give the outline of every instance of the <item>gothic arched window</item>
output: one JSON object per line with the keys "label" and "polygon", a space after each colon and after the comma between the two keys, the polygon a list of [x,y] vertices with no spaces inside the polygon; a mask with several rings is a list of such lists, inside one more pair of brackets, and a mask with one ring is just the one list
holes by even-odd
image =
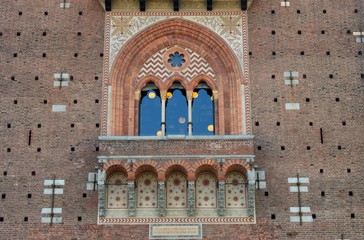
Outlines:
{"label": "gothic arched window", "polygon": [[161,135],[161,100],[159,91],[157,87],[153,83],[149,83],[141,92],[141,96],[139,112],[139,135],[144,136],[150,136]]}
{"label": "gothic arched window", "polygon": [[167,93],[166,110],[166,135],[187,135],[188,117],[188,108],[187,103],[186,92],[184,88],[178,83],[174,83]]}
{"label": "gothic arched window", "polygon": [[192,111],[193,122],[192,135],[214,135],[214,106],[212,92],[205,82],[201,82],[197,87],[193,93],[192,98],[193,96]]}

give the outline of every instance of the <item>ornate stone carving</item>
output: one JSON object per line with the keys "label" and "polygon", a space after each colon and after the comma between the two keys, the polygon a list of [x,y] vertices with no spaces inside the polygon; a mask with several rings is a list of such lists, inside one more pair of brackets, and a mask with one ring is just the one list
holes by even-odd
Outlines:
{"label": "ornate stone carving", "polygon": [[135,217],[136,215],[136,204],[135,187],[134,182],[128,182],[128,216],[131,217]]}
{"label": "ornate stone carving", "polygon": [[195,183],[193,182],[188,182],[188,206],[187,215],[191,217],[196,215],[195,202]]}
{"label": "ornate stone carving", "polygon": [[225,182],[221,181],[219,181],[218,184],[218,209],[217,211],[219,216],[224,216],[225,214]]}
{"label": "ornate stone carving", "polygon": [[164,217],[166,214],[166,207],[165,190],[165,183],[163,182],[158,182],[158,204],[159,216]]}
{"label": "ornate stone carving", "polygon": [[247,208],[248,216],[253,217],[254,217],[255,213],[255,187],[256,183],[255,178],[255,170],[251,170],[249,171],[248,172],[248,179],[249,177],[248,184],[248,195]]}
{"label": "ornate stone carving", "polygon": [[106,202],[105,195],[105,172],[101,170],[99,170],[98,173],[98,205],[99,217],[105,217],[106,210],[105,209],[105,200]]}

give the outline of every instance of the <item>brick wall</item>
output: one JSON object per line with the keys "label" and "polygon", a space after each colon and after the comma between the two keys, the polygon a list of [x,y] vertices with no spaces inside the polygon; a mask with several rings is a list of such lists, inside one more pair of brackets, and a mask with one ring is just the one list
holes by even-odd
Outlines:
{"label": "brick wall", "polygon": [[[364,171],[362,137],[363,128],[362,93],[361,89],[364,71],[363,60],[363,43],[356,43],[352,32],[363,31],[363,3],[359,0],[290,1],[291,7],[280,7],[280,1],[255,0],[249,11],[249,27],[252,109],[256,150],[256,163],[260,169],[266,171],[267,189],[256,191],[257,225],[203,225],[204,239],[340,239],[341,235],[346,239],[363,239],[363,191],[362,176]],[[0,83],[1,103],[0,132],[1,140],[0,159],[0,219],[1,239],[148,239],[148,225],[128,226],[115,225],[105,226],[97,225],[97,192],[86,190],[87,174],[95,170],[99,130],[101,118],[101,87],[103,55],[104,12],[97,0],[72,2],[69,8],[61,9],[58,1],[15,1],[3,0],[0,8],[2,19],[0,23]],[[302,193],[302,206],[309,207],[316,216],[312,223],[290,223],[289,208],[298,206],[297,193],[289,192],[288,178],[295,177],[298,172],[301,177],[309,177],[308,192]],[[43,194],[44,186],[43,181],[54,177],[65,180],[64,195],[55,195],[54,207],[62,208],[63,224],[41,224],[41,209],[52,207],[51,196]],[[53,74],[63,72],[72,75],[66,87],[54,87]],[[299,85],[284,85],[284,72],[299,72]],[[285,103],[300,103],[300,110],[285,110]],[[66,112],[52,112],[52,105],[66,105]]]}

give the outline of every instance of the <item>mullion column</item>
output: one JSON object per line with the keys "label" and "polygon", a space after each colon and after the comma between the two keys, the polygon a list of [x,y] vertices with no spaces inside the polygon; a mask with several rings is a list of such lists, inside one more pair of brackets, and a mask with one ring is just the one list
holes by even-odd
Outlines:
{"label": "mullion column", "polygon": [[193,181],[189,181],[188,184],[188,206],[187,215],[191,217],[196,215],[195,202],[195,182]]}
{"label": "mullion column", "polygon": [[167,95],[167,91],[162,91],[160,92],[161,100],[161,128],[162,136],[165,136],[166,130],[166,103]]}
{"label": "mullion column", "polygon": [[165,195],[166,197],[165,188],[165,183],[163,181],[159,181],[161,182],[158,182],[158,204],[159,216],[164,217],[166,214],[166,202]]}
{"label": "mullion column", "polygon": [[248,216],[250,217],[254,217],[255,213],[255,191],[256,183],[255,174],[255,170],[253,169],[248,171],[248,182],[247,187],[248,197],[247,206]]}
{"label": "mullion column", "polygon": [[218,215],[220,216],[224,216],[225,214],[225,181],[219,181],[218,184]]}
{"label": "mullion column", "polygon": [[136,215],[136,198],[135,187],[135,183],[133,182],[128,182],[128,216],[131,217],[135,217]]}
{"label": "mullion column", "polygon": [[99,217],[105,217],[106,211],[106,207],[105,209],[106,202],[105,184],[106,172],[101,169],[99,169],[98,172],[98,207]]}
{"label": "mullion column", "polygon": [[191,136],[192,134],[193,127],[192,122],[192,103],[193,95],[193,91],[187,91],[188,110],[188,135]]}

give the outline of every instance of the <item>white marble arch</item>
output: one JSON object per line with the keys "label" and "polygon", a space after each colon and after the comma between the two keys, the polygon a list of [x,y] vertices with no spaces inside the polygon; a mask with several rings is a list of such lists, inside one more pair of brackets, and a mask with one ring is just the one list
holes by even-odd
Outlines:
{"label": "white marble arch", "polygon": [[128,205],[126,204],[128,203],[127,198],[128,194],[127,183],[127,178],[123,173],[119,172],[114,172],[116,173],[111,174],[107,181],[107,208],[110,209],[126,209]]}
{"label": "white marble arch", "polygon": [[141,174],[136,183],[137,206],[137,208],[157,208],[158,204],[158,189],[157,191],[158,183],[157,178],[153,173],[149,172],[146,172]]}
{"label": "white marble arch", "polygon": [[198,175],[196,182],[196,207],[199,208],[206,208],[204,209],[211,208],[209,209],[218,207],[217,206],[217,195],[216,197],[217,189],[217,181],[215,177],[210,173],[206,172],[202,172],[202,173]]}
{"label": "white marble arch", "polygon": [[226,208],[245,208],[246,206],[246,181],[242,173],[236,172],[231,172],[226,176],[225,183],[225,198]]}
{"label": "white marble arch", "polygon": [[181,173],[177,172],[174,172],[169,175],[166,182],[166,197],[167,203],[166,207],[169,209],[182,208],[186,208],[187,206],[187,180],[185,176]]}

